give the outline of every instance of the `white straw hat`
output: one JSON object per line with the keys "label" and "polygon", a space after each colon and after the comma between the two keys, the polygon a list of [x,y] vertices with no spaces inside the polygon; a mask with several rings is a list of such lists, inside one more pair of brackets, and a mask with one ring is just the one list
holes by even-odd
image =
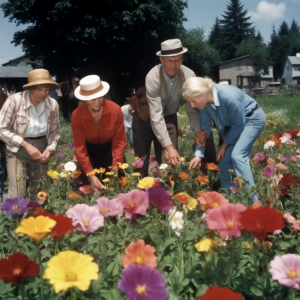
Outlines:
{"label": "white straw hat", "polygon": [[159,51],[155,54],[158,56],[175,56],[181,54],[182,54],[188,51],[188,49],[183,47],[181,41],[178,39],[169,39],[171,40],[167,40],[161,43],[161,51]]}
{"label": "white straw hat", "polygon": [[102,96],[106,95],[110,88],[109,84],[107,82],[101,81],[99,76],[95,75],[90,75],[81,79],[79,83],[80,85],[76,88],[74,93],[76,98],[85,101],[91,100],[102,97]]}

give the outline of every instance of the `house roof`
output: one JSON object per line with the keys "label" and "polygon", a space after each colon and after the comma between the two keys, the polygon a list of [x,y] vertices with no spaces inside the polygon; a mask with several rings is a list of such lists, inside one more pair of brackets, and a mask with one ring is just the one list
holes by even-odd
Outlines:
{"label": "house roof", "polygon": [[30,66],[16,66],[14,67],[0,67],[0,78],[27,78],[27,74],[34,69]]}
{"label": "house roof", "polygon": [[288,58],[291,64],[294,65],[300,65],[300,57],[294,56],[288,56]]}
{"label": "house roof", "polygon": [[219,63],[215,64],[215,66],[221,65],[227,63],[240,60],[246,58],[253,58],[254,60],[254,57],[250,55],[244,55],[246,56],[239,57],[234,59]]}

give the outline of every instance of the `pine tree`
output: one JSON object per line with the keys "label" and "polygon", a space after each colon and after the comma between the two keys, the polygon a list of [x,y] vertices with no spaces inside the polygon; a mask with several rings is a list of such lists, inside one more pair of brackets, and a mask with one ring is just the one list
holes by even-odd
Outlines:
{"label": "pine tree", "polygon": [[256,36],[256,38],[259,42],[263,43],[264,41],[264,40],[259,30]]}
{"label": "pine tree", "polygon": [[217,17],[215,23],[211,29],[210,33],[208,37],[208,44],[217,50],[221,53],[223,49],[223,42],[224,38],[222,30],[220,26],[218,18]]}
{"label": "pine tree", "polygon": [[254,27],[251,27],[253,23],[249,22],[250,18],[251,17],[247,17],[247,10],[244,10],[244,5],[238,0],[230,0],[230,2],[227,6],[227,9],[222,16],[224,19],[219,21],[224,35],[224,51],[226,60],[234,58],[236,54],[236,50],[244,38],[250,35],[254,35],[255,31]]}
{"label": "pine tree", "polygon": [[289,34],[289,28],[288,24],[284,21],[283,21],[279,28],[278,33],[279,37],[284,36]]}
{"label": "pine tree", "polygon": [[300,28],[298,24],[295,20],[294,18],[293,20],[290,27],[289,32],[290,35],[295,35],[293,34],[299,35],[300,33]]}

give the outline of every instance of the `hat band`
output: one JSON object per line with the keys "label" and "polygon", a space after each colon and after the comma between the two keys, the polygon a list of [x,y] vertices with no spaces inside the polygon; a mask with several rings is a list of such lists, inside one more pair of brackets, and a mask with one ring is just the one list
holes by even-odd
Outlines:
{"label": "hat band", "polygon": [[80,89],[79,92],[82,96],[89,96],[99,92],[104,88],[101,82],[101,85],[95,89],[87,91]]}
{"label": "hat band", "polygon": [[179,48],[178,48],[170,50],[161,50],[161,54],[164,55],[176,54],[182,52],[183,50],[183,48],[181,47]]}

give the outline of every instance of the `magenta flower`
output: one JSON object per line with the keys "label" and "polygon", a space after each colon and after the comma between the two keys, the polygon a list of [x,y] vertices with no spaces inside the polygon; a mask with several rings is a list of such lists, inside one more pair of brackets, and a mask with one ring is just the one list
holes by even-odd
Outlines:
{"label": "magenta flower", "polygon": [[130,265],[124,270],[122,278],[118,284],[118,288],[127,294],[127,300],[166,300],[168,297],[168,292],[165,286],[166,285],[166,281],[162,273],[155,269],[149,266],[139,266],[135,265]]}
{"label": "magenta flower", "polygon": [[241,237],[241,232],[240,213],[246,210],[246,207],[239,203],[235,205],[230,203],[207,211],[207,215],[206,219],[207,225],[210,230],[218,230],[221,237],[226,238],[230,236]]}
{"label": "magenta flower", "polygon": [[280,170],[278,166],[273,164],[274,165],[270,165],[266,166],[263,172],[263,176],[266,177],[272,177],[278,174],[279,174]]}
{"label": "magenta flower", "polygon": [[109,199],[105,197],[101,197],[96,200],[97,203],[94,207],[98,209],[99,213],[104,217],[117,215],[119,214],[123,214],[123,210],[124,210],[123,206],[117,199],[109,200]]}
{"label": "magenta flower", "polygon": [[150,160],[148,161],[152,162],[156,162],[157,161],[155,156],[151,156],[150,154]]}
{"label": "magenta flower", "polygon": [[88,205],[84,204],[77,204],[72,208],[68,209],[66,213],[67,217],[71,218],[73,226],[76,227],[77,230],[85,232],[93,232],[101,227],[103,227],[104,223],[104,217],[100,215],[99,210],[94,207],[89,207]]}
{"label": "magenta flower", "polygon": [[25,199],[18,197],[14,197],[16,198],[8,198],[2,203],[0,205],[1,210],[5,211],[8,215],[20,215],[35,207],[39,206],[38,202],[31,202],[30,199]]}
{"label": "magenta flower", "polygon": [[125,194],[119,194],[117,198],[118,200],[123,206],[125,210],[125,215],[128,219],[132,219],[136,214],[145,215],[149,205],[149,202],[147,193],[141,190],[135,189]]}
{"label": "magenta flower", "polygon": [[149,202],[152,206],[157,208],[158,211],[163,212],[167,212],[171,209],[173,208],[173,204],[171,200],[170,199],[169,195],[163,188],[155,186],[153,186],[147,190],[147,193],[149,197]]}
{"label": "magenta flower", "polygon": [[60,152],[55,155],[57,159],[64,157],[66,155],[62,152]]}
{"label": "magenta flower", "polygon": [[133,163],[134,168],[137,169],[138,168],[142,168],[144,164],[145,163],[141,160],[137,160],[137,161]]}
{"label": "magenta flower", "polygon": [[256,153],[252,160],[250,161],[257,163],[255,164],[259,164],[266,158],[264,153]]}
{"label": "magenta flower", "polygon": [[72,149],[73,147],[74,149],[74,142],[70,142],[68,145],[68,147]]}
{"label": "magenta flower", "polygon": [[291,254],[288,254],[280,256],[275,256],[274,260],[270,262],[270,270],[269,270],[272,276],[273,280],[277,280],[278,281],[280,285],[282,285],[295,288],[295,289],[299,289],[300,287],[299,282],[300,284],[300,257],[299,255]]}
{"label": "magenta flower", "polygon": [[281,158],[281,162],[284,163],[291,161],[295,161],[294,162],[298,160],[299,159],[295,156],[290,157],[288,156],[282,156]]}

